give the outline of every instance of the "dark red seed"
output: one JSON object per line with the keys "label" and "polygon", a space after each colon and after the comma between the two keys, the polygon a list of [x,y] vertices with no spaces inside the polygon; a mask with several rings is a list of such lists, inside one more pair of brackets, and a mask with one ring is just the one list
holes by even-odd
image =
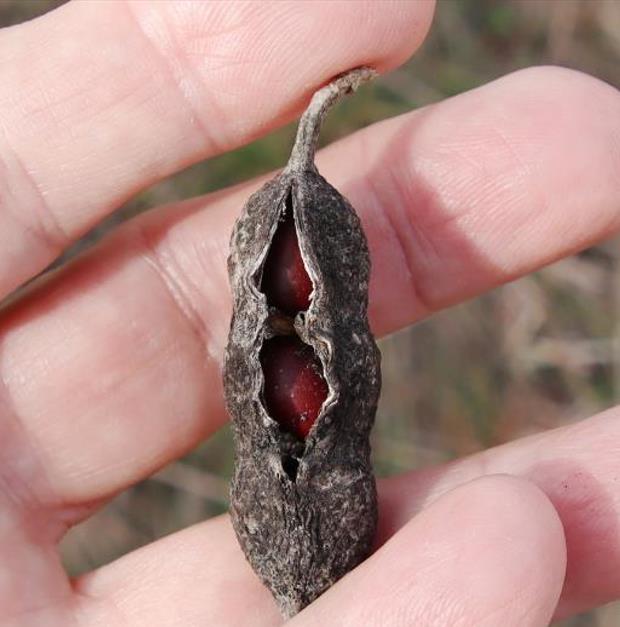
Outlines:
{"label": "dark red seed", "polygon": [[261,350],[260,359],[265,380],[264,389],[264,398],[268,414],[288,431],[293,433],[301,439],[305,439],[313,425],[327,396],[327,385],[322,375],[321,365],[312,348],[294,336],[279,336],[266,341]]}
{"label": "dark red seed", "polygon": [[313,288],[312,282],[304,265],[300,250],[290,202],[288,202],[284,220],[280,222],[275,233],[264,265],[261,289],[266,296],[268,304],[275,307],[285,314],[293,316],[300,311],[304,311],[308,309]]}

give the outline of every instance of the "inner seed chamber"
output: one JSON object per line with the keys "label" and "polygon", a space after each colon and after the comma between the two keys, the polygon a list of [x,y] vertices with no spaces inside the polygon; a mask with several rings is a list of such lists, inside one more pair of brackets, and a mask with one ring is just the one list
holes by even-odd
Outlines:
{"label": "inner seed chamber", "polygon": [[280,336],[265,341],[261,350],[260,359],[264,377],[264,400],[268,414],[285,429],[301,439],[305,439],[318,416],[327,394],[327,385],[321,371],[321,365],[312,348],[295,336]]}
{"label": "inner seed chamber", "polygon": [[[322,406],[328,394],[328,390],[321,364],[312,347],[301,340],[295,332],[293,317],[300,312],[306,312],[310,305],[313,289],[312,282],[303,261],[295,224],[292,195],[289,190],[286,201],[264,263],[260,289],[266,296],[268,308],[277,310],[274,318],[280,322],[277,326],[272,325],[272,330],[276,335],[264,342],[260,352],[260,360],[264,378],[263,401],[268,415],[279,423],[284,430],[303,440],[307,437],[320,412]],[[291,324],[282,324],[282,317],[288,318]]]}
{"label": "inner seed chamber", "polygon": [[270,247],[264,266],[261,286],[261,290],[267,297],[268,304],[287,316],[293,316],[297,313],[308,309],[313,288],[311,280],[306,269],[302,258],[294,221],[291,192],[287,196],[284,212],[273,238]]}

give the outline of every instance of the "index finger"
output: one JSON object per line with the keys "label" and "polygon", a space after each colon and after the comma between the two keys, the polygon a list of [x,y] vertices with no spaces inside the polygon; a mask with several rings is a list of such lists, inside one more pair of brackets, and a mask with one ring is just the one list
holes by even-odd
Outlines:
{"label": "index finger", "polygon": [[12,60],[0,66],[0,200],[0,294],[0,298],[45,267],[62,249],[140,189],[196,161],[248,141],[291,119],[315,87],[339,72],[364,63],[385,71],[404,61],[420,43],[429,27],[434,2],[225,3],[211,2],[128,2],[72,2],[34,22],[4,31],[0,43],[0,58]]}

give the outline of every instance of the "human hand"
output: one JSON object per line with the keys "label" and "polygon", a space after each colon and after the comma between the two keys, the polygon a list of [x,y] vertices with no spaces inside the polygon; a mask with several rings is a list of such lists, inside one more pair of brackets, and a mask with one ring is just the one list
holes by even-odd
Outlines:
{"label": "human hand", "polygon": [[[88,253],[37,282],[1,310],[0,323],[0,622],[4,627],[142,625],[275,625],[281,622],[272,599],[245,562],[226,517],[211,520],[160,540],[74,581],[67,579],[55,547],[63,533],[114,495],[190,449],[225,422],[219,373],[230,313],[225,261],[231,225],[254,183],[155,210],[128,223]],[[277,3],[267,11],[264,4],[152,2],[74,2],[34,22],[5,31],[0,42],[1,68],[2,180],[0,188],[0,298],[38,274],[72,242],[138,190],[195,161],[237,146],[296,116],[316,87],[343,70],[367,63],[384,72],[404,61],[422,41],[431,21],[432,3]],[[377,335],[388,333],[611,235],[619,227],[620,95],[612,87],[578,73],[552,67],[519,72],[466,94],[371,127],[329,147],[318,156],[318,168],[351,200],[364,222],[372,254],[371,317]],[[380,545],[373,556],[290,622],[294,625],[512,625],[545,626],[555,611],[563,616],[620,597],[620,490],[617,483],[618,409],[575,425],[532,437],[447,465],[380,482]]]}

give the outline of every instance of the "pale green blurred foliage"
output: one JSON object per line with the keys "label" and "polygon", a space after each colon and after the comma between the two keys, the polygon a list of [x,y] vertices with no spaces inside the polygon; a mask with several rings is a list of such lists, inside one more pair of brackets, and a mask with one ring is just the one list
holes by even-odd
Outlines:
{"label": "pale green blurred foliage", "polygon": [[[373,442],[375,464],[379,475],[396,473],[467,454],[523,435],[578,420],[618,402],[620,395],[620,336],[615,321],[620,319],[620,294],[617,242],[609,242],[463,305],[444,312],[393,337],[382,340],[384,386]],[[555,63],[586,71],[620,87],[620,3],[613,0],[440,0],[430,37],[412,61],[340,105],[328,119],[321,138],[325,144],[371,123],[428,104],[484,83],[522,66]],[[149,480],[124,493],[92,519],[71,532],[63,544],[65,560],[71,572],[80,572],[105,562],[151,540],[225,510],[232,460],[230,432],[225,428],[209,442]],[[291,125],[244,148],[197,165],[143,192],[89,235],[71,254],[96,240],[117,223],[161,202],[202,194],[284,165],[295,128]],[[0,25],[21,22],[60,3],[45,1],[6,0],[0,3]],[[620,609],[613,605],[561,623],[567,627],[620,625]]]}

